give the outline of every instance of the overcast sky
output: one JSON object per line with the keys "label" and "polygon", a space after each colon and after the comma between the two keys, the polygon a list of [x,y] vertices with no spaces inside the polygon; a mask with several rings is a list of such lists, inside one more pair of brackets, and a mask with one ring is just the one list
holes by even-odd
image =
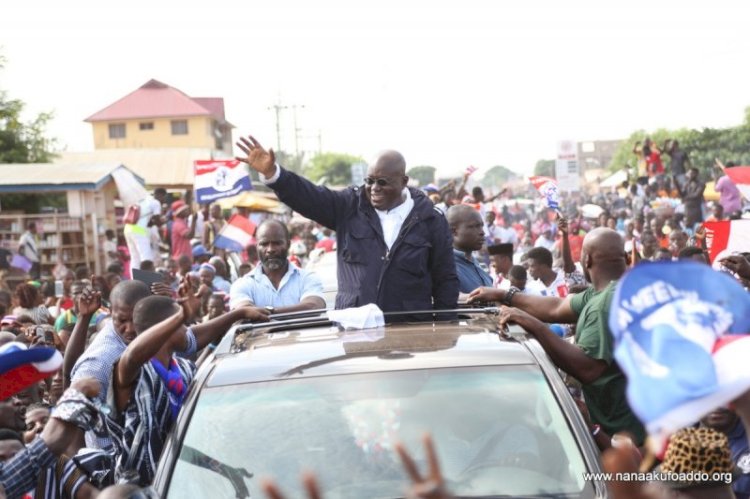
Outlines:
{"label": "overcast sky", "polygon": [[[4,0],[0,44],[8,64],[0,74],[0,88],[27,102],[30,111],[54,110],[56,117],[49,130],[70,151],[93,150],[90,126],[81,120],[155,78],[194,96],[223,96],[229,121],[236,125],[235,135],[251,133],[270,147],[276,144],[274,115],[268,108],[280,98],[284,105],[305,105],[296,112],[303,149],[317,148],[317,131],[322,133],[322,149],[371,157],[380,149],[400,149],[410,166],[433,164],[444,174],[462,171],[470,163],[484,170],[499,163],[520,172],[530,172],[537,159],[554,157],[559,139],[588,140],[621,138],[638,129],[738,125],[750,100],[750,37],[747,32],[749,2],[559,1],[301,1],[128,1],[115,8],[108,2]],[[282,112],[282,148],[294,150],[292,111]]]}

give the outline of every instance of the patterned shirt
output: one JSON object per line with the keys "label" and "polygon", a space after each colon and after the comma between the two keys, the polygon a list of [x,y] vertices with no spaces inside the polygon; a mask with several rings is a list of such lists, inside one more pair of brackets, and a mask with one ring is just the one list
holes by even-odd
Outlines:
{"label": "patterned shirt", "polygon": [[33,442],[7,462],[0,464],[0,484],[4,490],[6,496],[10,498],[20,497],[34,487],[42,470],[54,464],[57,458],[49,449],[41,438],[36,438]]}
{"label": "patterned shirt", "polygon": [[[120,336],[115,330],[111,319],[109,319],[102,330],[98,333],[93,341],[77,361],[71,372],[71,381],[86,377],[92,377],[101,383],[101,390],[99,398],[102,402],[106,400],[114,365],[124,352],[127,346]],[[86,441],[87,447],[102,449],[111,449],[112,443],[109,437],[101,434],[97,435],[92,432],[86,432]],[[187,329],[186,336],[188,345],[186,350],[178,354],[185,357],[193,355],[196,351],[197,345],[195,337],[191,329]]]}
{"label": "patterned shirt", "polygon": [[[141,367],[133,395],[123,413],[104,418],[115,447],[116,477],[128,477],[141,486],[148,486],[153,480],[166,437],[172,425],[171,411],[169,403],[169,394],[165,384],[150,362]],[[190,386],[196,369],[194,364],[190,361],[177,357],[176,361],[185,384]],[[114,406],[113,393],[110,397],[110,404]]]}

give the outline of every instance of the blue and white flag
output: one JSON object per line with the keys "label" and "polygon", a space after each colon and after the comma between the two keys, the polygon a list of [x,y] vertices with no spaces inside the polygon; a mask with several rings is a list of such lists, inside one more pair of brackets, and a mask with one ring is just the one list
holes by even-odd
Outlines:
{"label": "blue and white flag", "polygon": [[256,228],[256,225],[246,217],[239,214],[234,214],[222,228],[214,241],[213,247],[226,249],[235,252],[242,252],[253,240]]}
{"label": "blue and white flag", "polygon": [[199,160],[194,162],[195,183],[194,184],[197,203],[202,204],[210,203],[223,198],[235,196],[244,191],[251,190],[252,186],[247,169],[244,164],[237,160]]}
{"label": "blue and white flag", "polygon": [[609,325],[615,340],[614,357],[628,378],[627,397],[632,410],[644,423],[649,433],[658,439],[695,422],[709,412],[732,401],[750,388],[750,296],[736,280],[703,264],[688,262],[666,262],[662,263],[641,263],[623,277],[617,287],[610,310]]}
{"label": "blue and white flag", "polygon": [[548,208],[553,209],[558,209],[560,200],[559,195],[559,191],[556,180],[545,176],[531,176],[529,179],[533,186],[537,189],[539,193],[545,200]]}

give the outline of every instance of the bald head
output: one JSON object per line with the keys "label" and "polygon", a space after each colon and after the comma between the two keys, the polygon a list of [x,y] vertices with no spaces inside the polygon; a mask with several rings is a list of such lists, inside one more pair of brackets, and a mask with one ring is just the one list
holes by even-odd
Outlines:
{"label": "bald head", "polygon": [[478,212],[473,207],[466,205],[454,205],[449,208],[446,213],[446,217],[450,227],[454,227],[459,224],[467,221],[475,217]]}
{"label": "bald head", "polygon": [[398,151],[389,150],[381,153],[375,161],[369,166],[365,180],[365,194],[374,208],[378,210],[390,210],[404,202],[407,196],[403,192],[409,180],[405,173],[406,164],[402,155]]}
{"label": "bald head", "polygon": [[387,150],[380,153],[370,168],[378,169],[380,175],[397,176],[403,176],[406,172],[406,163],[404,157],[398,151],[392,150]]}
{"label": "bald head", "polygon": [[598,289],[602,285],[606,285],[611,281],[620,278],[627,268],[627,263],[625,255],[623,238],[615,231],[608,228],[601,227],[593,230],[586,235],[583,242],[581,261],[587,279]]}
{"label": "bald head", "polygon": [[110,300],[113,305],[123,305],[127,307],[134,307],[137,302],[151,294],[150,291],[149,286],[143,282],[136,280],[128,280],[126,281],[122,281],[115,286],[110,295]]}
{"label": "bald head", "polygon": [[624,254],[624,242],[622,237],[614,230],[607,228],[600,227],[593,230],[586,235],[583,242],[583,249],[590,254],[620,256]]}
{"label": "bald head", "polygon": [[288,244],[290,241],[290,235],[288,227],[283,223],[278,220],[274,219],[266,219],[259,225],[256,231],[256,238],[259,239],[264,235],[272,228],[279,230],[284,234],[284,238]]}

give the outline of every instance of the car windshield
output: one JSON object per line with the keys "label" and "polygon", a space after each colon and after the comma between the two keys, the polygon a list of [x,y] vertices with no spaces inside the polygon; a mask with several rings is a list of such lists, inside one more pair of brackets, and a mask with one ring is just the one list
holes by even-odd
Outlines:
{"label": "car windshield", "polygon": [[205,389],[201,394],[188,428],[169,486],[168,497],[261,497],[260,480],[271,477],[293,497],[302,497],[300,474],[307,469],[317,474],[327,499],[362,497],[402,497],[408,480],[392,445],[401,439],[423,469],[428,469],[421,438],[427,430],[433,435],[443,473],[452,492],[460,496],[540,496],[593,497],[592,486],[582,478],[586,468],[579,447],[547,382],[537,366],[524,366],[436,369],[372,373],[263,382]]}

